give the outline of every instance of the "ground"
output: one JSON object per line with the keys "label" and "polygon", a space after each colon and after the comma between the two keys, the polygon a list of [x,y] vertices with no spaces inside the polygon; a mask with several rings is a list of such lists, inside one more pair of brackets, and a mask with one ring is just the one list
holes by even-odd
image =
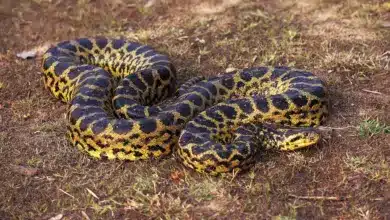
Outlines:
{"label": "ground", "polygon": [[[390,78],[390,2],[362,0],[267,0],[183,1],[167,0],[135,1],[117,0],[113,1],[93,0],[2,0],[0,6],[0,219],[112,219],[203,219],[385,219],[390,218]],[[164,159],[133,162],[105,161],[94,160],[70,145],[65,137],[66,105],[53,98],[43,86],[40,68],[41,55],[27,61],[16,57],[17,53],[47,44],[83,36],[119,36],[149,44],[170,56],[178,70],[180,82],[197,75],[215,75],[228,69],[264,65],[284,65],[312,71],[326,82],[330,99],[330,117],[321,129],[323,136],[319,144],[311,148],[295,152],[269,153],[249,171],[238,175],[230,174],[214,177],[197,173],[185,167],[172,155]]]}

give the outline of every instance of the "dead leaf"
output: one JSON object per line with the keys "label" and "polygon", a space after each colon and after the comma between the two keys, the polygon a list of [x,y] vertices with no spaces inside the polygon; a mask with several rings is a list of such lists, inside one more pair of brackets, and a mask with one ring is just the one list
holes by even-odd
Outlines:
{"label": "dead leaf", "polygon": [[178,184],[183,177],[183,173],[179,171],[175,171],[171,173],[170,176],[170,177],[174,183]]}

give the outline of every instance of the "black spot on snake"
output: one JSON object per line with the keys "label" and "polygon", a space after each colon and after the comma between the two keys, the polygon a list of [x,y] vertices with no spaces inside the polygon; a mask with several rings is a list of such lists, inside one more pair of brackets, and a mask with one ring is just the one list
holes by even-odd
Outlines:
{"label": "black spot on snake", "polygon": [[148,134],[155,131],[157,129],[157,125],[155,119],[143,119],[139,122],[141,131],[147,134]]}
{"label": "black spot on snake", "polygon": [[188,104],[184,103],[179,103],[176,107],[176,111],[179,112],[181,116],[186,117],[190,116],[192,111],[191,112],[191,108]]}
{"label": "black spot on snake", "polygon": [[270,78],[272,80],[274,80],[278,78],[284,74],[288,71],[291,70],[287,67],[275,67]]}
{"label": "black spot on snake", "polygon": [[126,49],[128,52],[134,52],[137,48],[141,47],[141,44],[135,43],[134,42],[130,42]]}
{"label": "black spot on snake", "polygon": [[[163,61],[167,62],[169,61],[167,57],[165,56],[160,55],[156,55],[149,60],[154,63],[154,62]],[[147,52],[150,53],[152,52]]]}
{"label": "black spot on snake", "polygon": [[[243,71],[239,73],[241,74],[240,75],[241,79],[242,79],[247,82],[251,80],[252,78],[252,76],[249,72]],[[243,84],[242,81],[241,83]]]}
{"label": "black spot on snake", "polygon": [[226,90],[222,88],[219,88],[219,95],[223,95],[222,96],[227,94]]}
{"label": "black spot on snake", "polygon": [[271,97],[271,98],[273,105],[277,108],[281,110],[285,110],[289,108],[289,105],[287,101],[284,97],[285,96],[279,95],[274,95],[272,96]]}
{"label": "black spot on snake", "polygon": [[243,100],[238,101],[237,103],[241,110],[246,113],[252,113],[253,111],[253,109],[250,101],[248,100],[243,99]]}
{"label": "black spot on snake", "polygon": [[155,145],[150,147],[151,151],[160,151],[164,153],[166,150],[166,149],[158,145]]}
{"label": "black spot on snake", "polygon": [[98,37],[96,40],[96,44],[100,49],[104,49],[107,45],[108,43],[108,39],[104,37]]}
{"label": "black spot on snake", "polygon": [[159,74],[161,79],[165,81],[168,80],[171,76],[171,72],[166,68],[162,67],[157,70]]}
{"label": "black spot on snake", "polygon": [[80,124],[79,126],[81,131],[85,131],[91,123],[92,122],[98,120],[98,119],[106,116],[106,114],[104,113],[95,113],[97,114],[90,115],[81,120]]}
{"label": "black spot on snake", "polygon": [[197,94],[192,94],[188,96],[187,99],[193,103],[198,106],[202,106],[203,102],[202,98]]}
{"label": "black spot on snake", "polygon": [[117,49],[121,48],[124,44],[125,43],[124,40],[120,39],[117,39],[112,42],[113,49]]}
{"label": "black spot on snake", "polygon": [[230,78],[226,78],[222,80],[222,85],[226,87],[228,89],[233,89],[233,88],[235,84],[234,80],[233,79],[229,77]]}
{"label": "black spot on snake", "polygon": [[248,68],[243,70],[243,71],[248,72],[254,77],[261,77],[265,75],[268,71],[269,70],[268,67],[256,67],[254,68]]}
{"label": "black spot on snake", "polygon": [[232,107],[227,105],[220,105],[218,109],[220,112],[224,114],[227,118],[231,119],[235,118],[237,114],[236,110]]}
{"label": "black spot on snake", "polygon": [[268,112],[269,111],[269,107],[267,99],[264,97],[256,96],[258,97],[254,97],[254,101],[256,104],[257,109],[264,113]]}
{"label": "black spot on snake", "polygon": [[314,75],[312,73],[296,70],[292,70],[294,71],[290,71],[289,74],[287,74],[281,78],[282,81],[286,81],[286,80],[294,78],[303,76],[304,77],[309,77]]}
{"label": "black spot on snake", "polygon": [[289,90],[285,92],[285,93],[294,104],[299,107],[302,107],[306,105],[308,101],[307,97],[303,95],[299,92],[295,90]]}
{"label": "black spot on snake", "polygon": [[146,82],[148,86],[152,86],[154,83],[154,79],[152,69],[145,69],[147,70],[143,70],[142,73],[142,77],[145,82],[146,80]]}
{"label": "black spot on snake", "polygon": [[101,119],[103,120],[100,120],[96,122],[92,125],[92,132],[96,135],[97,135],[104,131],[107,127],[109,123],[109,120],[105,119]]}
{"label": "black spot on snake", "polygon": [[174,115],[172,113],[168,112],[167,113],[161,114],[161,120],[162,122],[165,126],[169,126],[173,125],[174,121]]}
{"label": "black spot on snake", "polygon": [[130,75],[128,79],[130,79],[134,86],[135,85],[138,89],[142,90],[145,90],[147,87],[146,86],[139,77],[138,75]]}
{"label": "black spot on snake", "polygon": [[70,51],[76,53],[77,51],[77,50],[76,46],[75,46],[68,41],[66,41],[61,43],[58,45],[58,46],[62,48]]}
{"label": "black spot on snake", "polygon": [[54,57],[50,57],[46,59],[43,64],[43,70],[45,71],[49,69],[54,63],[55,61],[56,63],[56,59]]}
{"label": "black spot on snake", "polygon": [[152,50],[152,48],[148,46],[143,46],[139,48],[136,50],[136,55],[139,55],[146,52],[150,50]]}
{"label": "black spot on snake", "polygon": [[118,134],[125,134],[131,131],[133,126],[133,123],[127,120],[121,119],[119,120],[118,120],[112,125],[113,129],[114,132]]}
{"label": "black spot on snake", "polygon": [[81,38],[76,41],[83,47],[89,49],[87,50],[91,50],[93,48],[93,44],[92,43],[89,39],[85,38]]}
{"label": "black spot on snake", "polygon": [[134,153],[135,158],[136,157],[142,157],[144,154],[142,152],[136,151]]}
{"label": "black spot on snake", "polygon": [[69,68],[71,64],[69,63],[57,63],[57,65],[55,65],[54,70],[57,75],[59,75]]}

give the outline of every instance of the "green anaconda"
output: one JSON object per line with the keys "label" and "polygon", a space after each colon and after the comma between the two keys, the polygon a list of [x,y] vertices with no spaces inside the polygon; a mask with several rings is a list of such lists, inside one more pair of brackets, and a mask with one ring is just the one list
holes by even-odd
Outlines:
{"label": "green anaconda", "polygon": [[[312,128],[324,122],[327,112],[327,97],[324,83],[312,73],[283,67],[256,67],[239,70],[206,79],[199,77],[190,80],[177,90],[176,85],[176,70],[167,56],[159,53],[149,46],[120,39],[98,38],[83,38],[59,43],[44,54],[42,67],[45,85],[56,97],[68,103],[67,120],[68,135],[72,144],[96,158],[131,160],[144,159],[166,155],[176,149],[184,164],[201,172],[208,172],[213,174],[246,168],[254,162],[257,154],[264,149],[292,150],[316,144],[320,135]],[[168,98],[172,101],[160,103]]]}

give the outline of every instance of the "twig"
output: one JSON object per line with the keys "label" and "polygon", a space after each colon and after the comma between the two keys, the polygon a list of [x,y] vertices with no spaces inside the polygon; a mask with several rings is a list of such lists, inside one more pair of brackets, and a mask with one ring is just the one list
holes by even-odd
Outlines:
{"label": "twig", "polygon": [[58,188],[60,191],[74,199],[76,198],[74,196],[59,188]]}
{"label": "twig", "polygon": [[86,187],[87,192],[93,196],[95,198],[99,200],[99,198],[94,192],[87,188]]}
{"label": "twig", "polygon": [[386,199],[382,197],[378,198],[370,199],[372,201],[383,201]]}
{"label": "twig", "polygon": [[87,212],[81,211],[83,217],[87,219],[88,220],[90,220],[89,216],[85,213]]}
{"label": "twig", "polygon": [[383,93],[376,91],[369,90],[365,89],[362,89],[362,91],[375,94],[382,95],[383,95]]}
{"label": "twig", "polygon": [[[291,194],[289,196],[293,198],[299,199],[312,200],[320,200],[337,201],[343,201],[347,200],[351,198],[350,196],[346,197],[328,196],[299,196]],[[380,197],[379,198],[375,198],[369,199],[367,200],[374,201],[382,201],[386,200],[386,198]]]}
{"label": "twig", "polygon": [[351,128],[355,129],[359,128],[357,126],[353,126],[339,127],[331,127],[323,126],[319,126],[318,129],[321,130],[340,130],[351,129]]}
{"label": "twig", "polygon": [[312,200],[322,200],[339,201],[343,201],[348,199],[350,197],[344,197],[328,196],[302,196],[292,195],[292,194],[288,196],[299,199]]}

